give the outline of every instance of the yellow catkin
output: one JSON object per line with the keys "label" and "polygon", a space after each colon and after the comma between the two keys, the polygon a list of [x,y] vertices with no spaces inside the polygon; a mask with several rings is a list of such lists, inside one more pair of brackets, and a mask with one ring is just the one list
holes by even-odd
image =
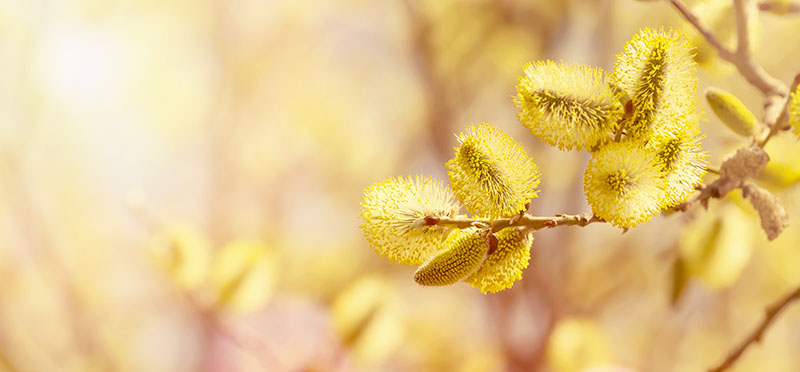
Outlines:
{"label": "yellow catkin", "polygon": [[457,137],[460,145],[456,150],[454,158],[447,162],[448,174],[454,193],[469,211],[475,214],[492,218],[516,214],[525,209],[525,205],[538,195],[536,189],[539,183],[539,171],[535,163],[512,138],[490,124],[483,123],[469,127]]}
{"label": "yellow catkin", "polygon": [[211,259],[212,248],[209,239],[201,230],[189,225],[176,223],[171,224],[152,241],[149,251],[156,264],[166,272],[175,285],[181,288],[192,290],[203,284],[207,277]]}
{"label": "yellow catkin", "polygon": [[789,118],[789,123],[793,129],[793,133],[800,138],[800,84],[792,94],[791,92],[791,100],[788,108]]}
{"label": "yellow catkin", "polygon": [[582,65],[558,63],[550,61],[538,61],[527,64],[524,68],[524,74],[519,80],[515,104],[520,110],[518,117],[521,123],[544,142],[564,150],[591,148],[608,139],[615,129],[615,125],[623,113],[623,108],[618,99],[618,95],[609,85],[609,80],[603,70]]}
{"label": "yellow catkin", "polygon": [[647,150],[656,155],[657,165],[666,180],[666,191],[662,200],[664,208],[668,208],[684,202],[701,182],[707,168],[706,153],[703,149],[700,141],[702,138],[697,127],[696,119],[684,116],[683,120],[660,124],[661,130],[655,132],[646,145]]}
{"label": "yellow catkin", "polygon": [[650,133],[656,123],[672,121],[673,117],[694,112],[693,100],[697,83],[694,74],[696,68],[692,56],[692,48],[680,32],[674,31],[643,29],[626,44],[624,50],[617,57],[613,77],[614,83],[631,97],[633,110],[631,117],[623,123],[626,135],[645,139]]}
{"label": "yellow catkin", "polygon": [[584,174],[584,192],[588,203],[596,215],[617,227],[632,227],[647,221],[659,212],[663,205],[666,183],[654,153],[646,149],[643,141],[635,139],[628,139],[621,142],[613,142],[606,145],[593,154]]}
{"label": "yellow catkin", "polygon": [[366,223],[361,225],[366,238],[378,254],[392,261],[413,265],[420,264],[436,252],[443,248],[443,236],[449,231],[441,226],[430,226],[425,223],[425,216],[441,217],[453,216],[460,208],[453,194],[441,182],[426,176],[418,176],[414,178],[392,178],[374,184],[365,191],[361,204],[362,208],[362,217]]}
{"label": "yellow catkin", "polygon": [[501,291],[511,287],[516,281],[521,279],[523,270],[528,266],[531,255],[530,251],[533,240],[532,234],[526,234],[518,228],[507,228],[495,233],[497,248],[484,262],[477,271],[465,279],[467,283],[484,293]]}
{"label": "yellow catkin", "polygon": [[475,229],[471,229],[453,231],[448,238],[447,248],[437,254],[419,267],[414,276],[414,280],[420,285],[431,286],[441,286],[454,284],[474,271],[485,260],[488,249],[487,239],[484,233]]}
{"label": "yellow catkin", "polygon": [[749,137],[756,135],[758,127],[758,121],[754,115],[738,98],[727,92],[719,88],[709,87],[706,91],[706,98],[711,108],[716,115],[727,127],[740,136]]}

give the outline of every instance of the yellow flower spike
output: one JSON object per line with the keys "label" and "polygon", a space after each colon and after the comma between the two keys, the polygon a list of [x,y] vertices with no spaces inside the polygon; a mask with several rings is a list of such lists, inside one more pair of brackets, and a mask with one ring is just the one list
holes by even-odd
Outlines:
{"label": "yellow flower spike", "polygon": [[646,149],[643,141],[635,139],[628,139],[620,142],[613,142],[604,146],[594,153],[586,169],[584,176],[584,193],[593,212],[599,217],[620,228],[632,227],[647,221],[660,211],[665,197],[666,181],[658,167],[658,161],[654,153]]}
{"label": "yellow flower spike", "polygon": [[692,56],[692,48],[683,35],[676,31],[653,30],[644,28],[626,44],[623,52],[617,56],[613,77],[614,82],[632,98],[633,116],[624,123],[626,135],[634,137],[646,137],[654,123],[671,121],[672,116],[694,111],[693,100],[697,83],[694,73],[696,68]]}
{"label": "yellow flower spike", "polygon": [[461,145],[457,148],[454,158],[447,162],[448,174],[454,193],[470,212],[491,218],[512,215],[524,210],[530,199],[537,197],[536,187],[539,183],[539,169],[519,144],[503,132],[490,124],[483,123],[478,125],[472,125],[457,137]]}
{"label": "yellow flower spike", "polygon": [[581,317],[565,317],[556,323],[549,338],[546,351],[546,358],[554,372],[589,372],[589,368],[607,364],[613,362],[612,348],[608,337],[597,321],[591,318]]}
{"label": "yellow flower spike", "polygon": [[791,93],[791,100],[788,108],[789,118],[789,123],[793,129],[793,133],[800,138],[800,86],[799,84],[795,91]]}
{"label": "yellow flower spike", "polygon": [[694,120],[684,118],[684,120],[658,124],[664,130],[656,131],[645,146],[656,155],[658,168],[662,171],[666,181],[666,191],[662,201],[665,209],[684,202],[701,182],[703,177],[706,173],[707,165],[705,159],[708,155],[703,150],[700,142],[702,138]]}
{"label": "yellow flower spike", "polygon": [[237,311],[251,311],[260,308],[271,298],[277,279],[278,264],[275,255],[266,245],[259,241],[242,239],[230,242],[223,246],[215,257],[211,267],[210,278],[210,284],[214,290],[216,301],[219,305],[227,309]]}
{"label": "yellow flower spike", "polygon": [[739,280],[751,259],[758,226],[753,224],[753,220],[738,207],[729,203],[723,203],[711,211],[700,211],[696,219],[689,223],[681,233],[678,243],[678,248],[679,257],[685,262],[688,273],[699,278],[705,285],[717,290],[729,287]]}
{"label": "yellow flower spike", "polygon": [[497,240],[497,248],[487,258],[477,271],[465,279],[467,283],[484,293],[491,292],[498,292],[511,287],[516,281],[522,279],[522,271],[528,266],[530,258],[530,251],[533,240],[531,233],[524,233],[520,228],[506,228],[494,234]]}
{"label": "yellow flower spike", "polygon": [[452,193],[441,182],[426,176],[418,176],[414,178],[392,178],[374,184],[366,190],[361,203],[362,209],[361,215],[365,222],[361,225],[366,238],[378,254],[392,261],[412,265],[418,265],[443,248],[443,238],[448,230],[440,226],[426,226],[425,216],[441,217],[454,215],[460,208]]}
{"label": "yellow flower spike", "polygon": [[710,106],[718,118],[731,130],[741,136],[746,137],[750,137],[758,134],[758,121],[752,112],[735,96],[721,89],[710,87],[706,91],[706,98]]}
{"label": "yellow flower spike", "polygon": [[520,110],[518,117],[522,124],[543,141],[548,144],[564,150],[591,148],[608,139],[615,129],[617,121],[622,117],[624,110],[615,93],[609,86],[606,74],[600,69],[574,64],[537,61],[527,64],[524,69],[524,76],[519,79],[515,104]]}
{"label": "yellow flower spike", "polygon": [[190,290],[196,289],[206,279],[211,259],[211,244],[207,237],[199,230],[187,225],[175,224],[166,228],[164,232],[157,237],[150,247],[150,252],[156,264],[164,270],[178,287]]}
{"label": "yellow flower spike", "polygon": [[447,248],[436,255],[419,267],[414,276],[414,280],[420,285],[431,286],[441,286],[454,284],[477,269],[485,259],[489,248],[486,234],[474,228],[453,231],[447,238]]}
{"label": "yellow flower spike", "polygon": [[338,292],[330,307],[332,325],[348,349],[348,353],[359,363],[363,365],[373,365],[382,361],[395,352],[398,347],[404,344],[406,328],[402,318],[402,311],[397,303],[397,290],[383,277],[374,275],[360,276],[349,285]]}

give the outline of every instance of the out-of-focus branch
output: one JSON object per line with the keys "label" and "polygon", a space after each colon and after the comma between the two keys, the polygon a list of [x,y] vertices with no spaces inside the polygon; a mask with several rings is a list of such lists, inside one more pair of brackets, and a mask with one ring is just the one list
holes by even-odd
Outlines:
{"label": "out-of-focus branch", "polygon": [[800,285],[796,289],[775,303],[766,308],[764,318],[760,324],[735,348],[731,351],[724,361],[709,370],[709,372],[720,372],[728,369],[734,365],[735,363],[750,346],[761,341],[767,330],[774,322],[778,315],[789,305],[800,298]]}
{"label": "out-of-focus branch", "polygon": [[733,0],[737,33],[737,46],[736,53],[739,58],[745,58],[750,55],[750,41],[748,36],[749,34],[749,25],[747,21],[747,16],[745,6],[745,0]]}
{"label": "out-of-focus branch", "polygon": [[777,95],[785,97],[788,93],[786,85],[779,80],[771,76],[760,66],[755,63],[750,48],[749,43],[748,16],[747,12],[753,9],[745,4],[751,0],[735,0],[733,2],[737,28],[737,48],[736,57],[733,62],[746,80],[759,89],[767,96]]}
{"label": "out-of-focus branch", "polygon": [[782,15],[789,14],[800,14],[800,2],[796,1],[781,2],[775,1],[766,0],[758,2],[758,7],[760,11],[770,12]]}
{"label": "out-of-focus branch", "polygon": [[[791,95],[787,95],[784,101],[782,108],[778,117],[774,123],[770,127],[770,129],[765,136],[760,142],[759,140],[759,146],[763,148],[772,137],[779,131],[784,128],[785,123],[788,121],[788,110],[791,100]],[[800,84],[800,74],[797,74],[795,77],[790,89],[790,92],[793,92]]]}
{"label": "out-of-focus branch", "polygon": [[[719,56],[735,65],[742,76],[751,84],[761,90],[765,97],[765,109],[764,122],[770,129],[766,136],[754,146],[741,148],[736,155],[729,158],[723,164],[720,178],[710,185],[705,187],[676,209],[682,210],[698,201],[706,206],[708,199],[721,197],[737,187],[741,187],[747,180],[760,171],[770,158],[761,150],[776,132],[781,129],[786,118],[790,91],[784,83],[772,77],[754,62],[749,43],[748,16],[747,0],[733,0],[737,31],[737,47],[735,52],[731,52],[721,44],[711,32],[702,25],[697,16],[679,0],[669,0],[678,10],[718,51]],[[724,371],[732,366],[749,346],[760,341],[768,327],[773,323],[777,315],[787,306],[800,297],[800,286],[791,293],[773,305],[767,308],[764,320],[741,344],[731,351],[724,361],[708,371],[715,372]],[[734,164],[739,157],[738,161],[753,166],[745,172],[735,172],[736,166],[726,167],[726,163]],[[797,75],[792,86],[792,91],[800,82],[800,75]],[[759,9],[764,10],[765,1],[759,4]]]}
{"label": "out-of-focus branch", "polygon": [[717,51],[720,57],[736,66],[741,75],[751,84],[760,90],[767,96],[775,96],[786,97],[788,89],[785,84],[771,76],[761,67],[755,63],[750,52],[748,34],[746,0],[734,0],[734,8],[737,26],[737,48],[735,52],[725,48],[712,32],[702,24],[697,15],[680,0],[669,0],[672,5],[682,14],[684,18],[692,24]]}
{"label": "out-of-focus branch", "polygon": [[719,56],[724,59],[731,62],[735,59],[735,54],[723,45],[710,30],[703,25],[696,14],[689,9],[681,0],[670,0],[670,3],[682,14],[684,18],[694,26],[697,31],[701,33],[708,43],[716,49]]}
{"label": "out-of-focus branch", "polygon": [[[763,123],[770,129],[763,139],[754,142],[758,149],[763,148],[770,139],[784,126],[789,98],[789,89],[784,83],[768,74],[762,67],[755,63],[750,47],[749,39],[748,12],[756,9],[749,6],[748,0],[733,0],[733,5],[737,29],[737,46],[734,52],[722,45],[712,32],[702,24],[697,15],[680,0],[669,0],[672,5],[701,33],[710,44],[716,48],[720,57],[736,66],[740,74],[752,85],[759,89],[764,96],[764,112]],[[746,174],[735,174],[736,172],[726,172],[724,163],[718,180],[709,185],[701,185],[700,192],[696,193],[685,202],[675,207],[675,210],[684,211],[690,206],[698,202],[706,206],[710,198],[722,198],[731,191],[744,185],[748,179],[756,175],[760,170],[754,169]],[[770,158],[762,151],[757,151],[756,146],[741,147],[737,153],[742,155],[741,161],[748,160],[753,160],[762,167]],[[795,80],[794,87],[798,84],[799,75]]]}
{"label": "out-of-focus branch", "polygon": [[[19,231],[29,242],[28,251],[37,258],[40,268],[38,272],[46,280],[52,280],[52,284],[57,290],[62,308],[68,320],[66,326],[70,333],[74,343],[75,350],[99,365],[100,370],[111,371],[117,370],[116,363],[103,348],[103,343],[96,331],[98,320],[90,314],[90,306],[86,302],[80,291],[80,282],[59,259],[52,232],[48,227],[42,211],[34,202],[22,179],[15,174],[21,170],[17,168],[20,164],[12,164],[13,176],[7,178],[7,183],[0,184],[10,194],[12,202],[10,209],[16,212],[15,219],[16,226]],[[60,362],[51,355],[47,354],[56,363]]]}
{"label": "out-of-focus branch", "polygon": [[429,131],[433,143],[439,157],[446,159],[450,151],[450,142],[452,138],[449,124],[451,117],[451,109],[446,97],[444,83],[435,68],[434,51],[431,44],[430,25],[418,8],[419,5],[412,1],[408,0],[403,2],[411,23],[411,34],[414,59],[417,70],[421,78],[428,97],[428,112],[426,125]]}

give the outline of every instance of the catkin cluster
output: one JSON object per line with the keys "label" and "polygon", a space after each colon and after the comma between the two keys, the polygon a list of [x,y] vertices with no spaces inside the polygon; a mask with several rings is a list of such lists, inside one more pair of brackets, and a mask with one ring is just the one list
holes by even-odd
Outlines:
{"label": "catkin cluster", "polygon": [[498,291],[509,287],[521,277],[522,270],[528,265],[532,240],[529,234],[515,227],[492,233],[490,226],[477,226],[459,230],[438,222],[444,219],[459,217],[462,206],[475,218],[491,219],[523,213],[531,199],[536,197],[539,180],[538,168],[519,144],[506,134],[489,123],[470,126],[457,137],[459,144],[452,159],[446,163],[452,190],[429,177],[418,176],[414,179],[395,178],[376,183],[366,190],[362,202],[363,229],[366,237],[377,253],[391,261],[420,266],[413,278],[421,285],[448,285],[463,280],[482,291]]}
{"label": "catkin cluster", "polygon": [[[661,211],[685,201],[701,180],[706,171],[705,154],[700,145],[695,106],[696,80],[692,49],[684,37],[676,31],[643,29],[635,36],[618,56],[613,73],[609,76],[599,68],[548,61],[528,63],[520,80],[514,100],[520,122],[545,143],[563,150],[588,150],[592,156],[584,174],[584,193],[594,215],[620,228],[633,227],[648,220]],[[444,223],[449,220],[470,218],[481,221],[512,220],[524,213],[537,193],[539,169],[516,141],[493,125],[484,123],[470,126],[457,137],[459,144],[452,159],[446,163],[451,189],[429,177],[395,178],[376,183],[366,190],[362,203],[363,230],[367,239],[378,254],[392,261],[419,266],[414,278],[421,285],[448,285],[462,280],[483,292],[496,292],[510,287],[521,275],[529,260],[532,241],[531,230],[512,224],[497,231],[489,224],[459,225]],[[462,206],[469,214],[461,214]]]}
{"label": "catkin cluster", "polygon": [[632,227],[648,220],[662,210],[683,202],[701,181],[706,169],[705,154],[700,147],[694,96],[696,91],[695,64],[692,59],[692,48],[682,35],[675,31],[644,29],[634,36],[617,58],[613,73],[609,76],[599,69],[553,62],[534,62],[527,65],[518,85],[515,102],[520,111],[519,120],[544,142],[564,150],[587,149],[593,154],[584,174],[584,194],[595,215],[618,227]]}

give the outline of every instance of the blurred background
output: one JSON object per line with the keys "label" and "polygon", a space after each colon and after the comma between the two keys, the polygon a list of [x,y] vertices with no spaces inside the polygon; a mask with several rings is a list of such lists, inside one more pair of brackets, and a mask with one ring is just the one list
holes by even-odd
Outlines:
{"label": "blurred background", "polygon": [[[800,228],[791,225],[780,238],[768,244],[753,208],[737,193],[682,214],[662,216],[625,234],[605,224],[537,231],[530,265],[513,289],[487,296],[463,283],[443,288],[420,287],[413,280],[413,267],[391,263],[375,254],[362,236],[359,203],[364,189],[381,179],[423,173],[446,181],[445,163],[456,144],[454,134],[470,123],[492,122],[518,140],[542,170],[541,190],[530,211],[539,215],[588,212],[582,193],[582,175],[589,156],[584,152],[562,152],[543,144],[518,123],[511,98],[525,62],[544,58],[613,69],[614,57],[641,27],[680,27],[698,46],[698,107],[711,165],[745,142],[717,121],[702,98],[705,87],[712,85],[734,92],[759,116],[762,97],[690,31],[668,3],[625,0],[342,0],[338,1],[242,0],[0,0],[0,371],[583,371],[607,365],[615,371],[699,371],[714,365],[761,320],[764,307],[800,283]],[[787,83],[798,71],[800,18],[762,14],[753,20],[758,63]],[[800,304],[782,314],[761,344],[747,351],[734,371],[800,371]],[[785,133],[767,146],[773,160],[759,182],[780,196],[794,220],[800,217],[800,142]],[[729,44],[734,32],[729,1],[692,2],[704,21]]]}

